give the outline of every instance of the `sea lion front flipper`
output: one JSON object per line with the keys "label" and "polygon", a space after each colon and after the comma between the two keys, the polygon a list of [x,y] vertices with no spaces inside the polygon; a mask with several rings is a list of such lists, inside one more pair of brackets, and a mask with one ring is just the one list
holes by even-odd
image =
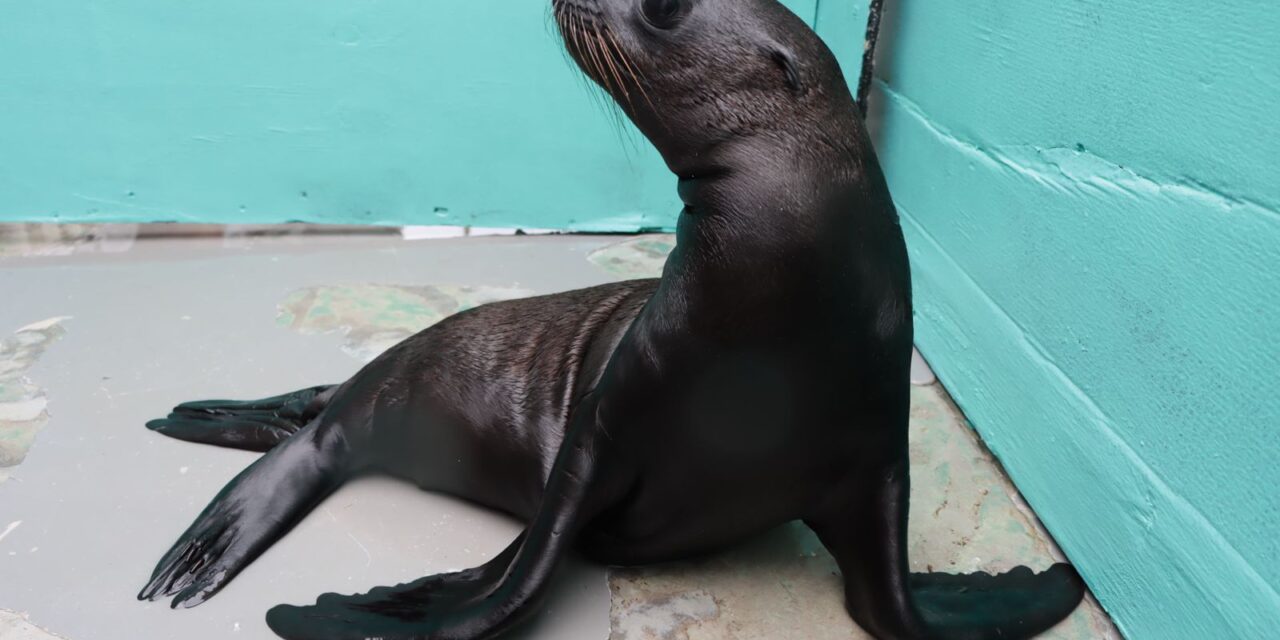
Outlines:
{"label": "sea lion front flipper", "polygon": [[583,508],[597,465],[594,442],[600,430],[596,416],[597,401],[590,395],[577,408],[550,473],[539,508],[523,533],[500,554],[480,567],[454,573],[434,575],[396,587],[381,587],[363,595],[343,596],[328,593],[309,606],[280,605],[267,612],[267,623],[276,634],[288,640],[362,640],[369,637],[385,640],[411,640],[446,638],[453,640],[489,638],[531,614],[547,591],[550,579],[583,522]]}
{"label": "sea lion front flipper", "polygon": [[872,477],[860,479],[842,490],[842,499],[828,506],[828,512],[805,519],[840,565],[845,583],[847,609],[862,628],[877,638],[945,640],[1016,640],[1030,638],[1048,629],[1071,613],[1082,600],[1085,589],[1082,579],[1070,565],[1058,564],[1038,574],[1023,566],[1002,574],[910,574],[907,561],[908,465],[904,451],[899,460]]}

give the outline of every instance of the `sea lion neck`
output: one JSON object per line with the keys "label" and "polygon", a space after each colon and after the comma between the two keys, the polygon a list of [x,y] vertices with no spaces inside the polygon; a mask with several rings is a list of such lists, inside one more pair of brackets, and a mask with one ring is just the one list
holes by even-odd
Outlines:
{"label": "sea lion neck", "polygon": [[801,223],[803,218],[825,215],[825,207],[811,207],[822,194],[838,193],[866,186],[866,181],[879,178],[879,167],[867,166],[864,153],[870,146],[859,123],[832,118],[825,129],[812,129],[802,136],[787,130],[766,131],[721,142],[699,153],[687,154],[667,164],[677,178],[677,190],[687,214],[697,217],[733,218],[741,223],[772,225],[775,218],[783,217],[790,224]]}

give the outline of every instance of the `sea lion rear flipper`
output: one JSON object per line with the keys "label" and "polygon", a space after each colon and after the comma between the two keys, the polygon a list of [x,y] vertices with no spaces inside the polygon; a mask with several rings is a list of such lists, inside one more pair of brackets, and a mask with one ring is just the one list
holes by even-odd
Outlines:
{"label": "sea lion rear flipper", "polygon": [[936,573],[910,574],[907,561],[908,464],[904,453],[898,461],[876,476],[846,489],[850,496],[824,514],[806,519],[839,564],[845,581],[847,609],[862,628],[877,638],[946,640],[1016,640],[1030,638],[1054,626],[1076,608],[1085,594],[1084,582],[1071,566],[1059,563],[1039,574],[1023,566],[999,575],[980,573],[961,575]]}
{"label": "sea lion rear flipper", "polygon": [[939,638],[1018,638],[1031,637],[1051,628],[1075,609],[1083,597],[1085,588],[1082,579],[1073,567],[1059,562],[1040,574],[1022,565],[1005,573],[994,575],[984,573],[962,574],[925,573],[911,574],[910,583],[916,605],[927,626],[939,634]]}
{"label": "sea lion rear flipper", "polygon": [[217,400],[190,402],[179,405],[165,418],[149,421],[146,426],[152,430],[181,440],[260,452],[267,451],[298,431],[319,414],[327,402],[335,385],[324,385],[259,400],[245,401]]}
{"label": "sea lion rear flipper", "polygon": [[452,640],[489,638],[532,614],[547,590],[552,574],[569,548],[583,520],[581,511],[597,465],[593,443],[599,430],[595,418],[595,401],[582,402],[559,450],[544,491],[542,502],[527,529],[499,555],[482,566],[459,572],[429,576],[401,586],[377,588],[364,595],[343,596],[325,593],[313,606],[280,605],[269,610],[266,621],[273,631],[286,640],[327,640],[376,638],[391,640],[448,638]]}

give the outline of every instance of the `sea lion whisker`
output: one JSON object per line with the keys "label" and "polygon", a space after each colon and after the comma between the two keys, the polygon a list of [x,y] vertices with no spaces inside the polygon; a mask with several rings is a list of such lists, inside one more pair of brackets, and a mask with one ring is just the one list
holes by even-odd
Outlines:
{"label": "sea lion whisker", "polygon": [[600,27],[595,21],[584,18],[578,14],[581,33],[581,38],[589,55],[585,60],[589,59],[590,74],[599,80],[604,93],[604,107],[610,114],[613,125],[621,138],[625,139],[624,119],[621,108],[617,101],[610,99],[615,90],[614,85],[603,61],[604,53],[598,46],[598,40],[594,37]]}
{"label": "sea lion whisker", "polygon": [[625,51],[616,37],[611,30],[605,29],[603,32],[616,56],[631,78],[637,89],[641,89],[642,87],[638,73],[630,58]]}
{"label": "sea lion whisker", "polygon": [[596,39],[600,46],[604,60],[605,60],[612,75],[620,89],[629,107],[634,111],[634,106],[631,98],[631,94],[622,78],[615,60],[615,54],[608,44],[600,29],[597,29],[595,33]]}
{"label": "sea lion whisker", "polygon": [[[556,15],[556,25],[561,35],[561,38],[565,45],[561,50],[562,55],[571,68],[578,70],[573,43],[572,44],[573,33],[571,28],[567,26],[562,15]],[[584,80],[584,74],[579,73],[577,76],[580,80]]]}
{"label": "sea lion whisker", "polygon": [[566,54],[574,62],[573,66],[583,72],[580,77],[586,80],[586,87],[593,100],[604,110],[611,112],[613,108],[607,94],[601,95],[603,89],[591,81],[593,71],[590,58],[583,43],[583,23],[580,14],[567,8],[562,4],[557,4],[558,14],[557,18],[564,36]]}
{"label": "sea lion whisker", "polygon": [[591,36],[592,31],[586,31],[584,26],[583,39],[586,45],[593,63],[593,67],[594,75],[599,78],[604,86],[606,92],[612,92],[612,84],[607,76],[594,40]]}
{"label": "sea lion whisker", "polygon": [[581,40],[581,18],[575,13],[567,14],[566,24],[568,32],[571,36],[571,43],[574,54],[582,59],[583,50]]}
{"label": "sea lion whisker", "polygon": [[611,36],[610,31],[606,28],[596,30],[596,38],[599,43],[614,76],[622,90],[629,105],[631,102],[631,94],[624,77],[621,72],[623,66],[618,53],[612,45],[613,40]]}
{"label": "sea lion whisker", "polygon": [[634,85],[654,114],[657,115],[658,111],[656,106],[653,102],[644,86],[644,74],[632,62],[611,31],[604,32],[612,42],[620,60],[630,76]]}

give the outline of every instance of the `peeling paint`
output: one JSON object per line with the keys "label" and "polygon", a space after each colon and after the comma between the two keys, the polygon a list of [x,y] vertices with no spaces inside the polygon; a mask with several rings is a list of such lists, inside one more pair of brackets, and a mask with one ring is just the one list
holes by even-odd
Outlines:
{"label": "peeling paint", "polygon": [[[719,617],[719,607],[714,598],[703,589],[683,592],[671,593],[659,596],[652,593],[646,593],[641,597],[615,596],[611,619],[611,640],[690,640],[689,631],[691,627]],[[619,582],[621,591],[628,587]]]}
{"label": "peeling paint", "polygon": [[33,223],[29,224],[10,224],[0,225],[0,258],[11,257],[56,256],[69,255],[75,252],[77,246],[88,241],[92,225],[57,225]]}
{"label": "peeling paint", "polygon": [[37,433],[44,428],[49,418],[45,390],[27,378],[26,374],[50,346],[66,333],[61,323],[69,317],[56,317],[25,326],[0,342],[0,484],[8,480],[14,468],[24,460],[35,441]]}
{"label": "peeling paint", "polygon": [[611,274],[627,278],[643,278],[660,276],[668,255],[674,249],[675,243],[674,235],[666,234],[654,234],[637,237],[594,250],[588,256],[589,261]]}
{"label": "peeling paint", "polygon": [[0,609],[0,638],[7,640],[68,640],[63,636],[55,634],[32,623],[26,615],[6,609]]}
{"label": "peeling paint", "polygon": [[20,258],[62,256],[88,252],[117,253],[130,250],[138,235],[140,227],[136,224],[56,224],[27,223],[0,225],[0,259],[15,257]]}
{"label": "peeling paint", "polygon": [[342,350],[354,358],[367,362],[395,344],[450,315],[490,302],[529,296],[533,292],[517,288],[457,285],[407,286],[365,283],[361,284],[314,286],[293,292],[279,306],[277,324],[308,335],[338,333],[344,335]]}

